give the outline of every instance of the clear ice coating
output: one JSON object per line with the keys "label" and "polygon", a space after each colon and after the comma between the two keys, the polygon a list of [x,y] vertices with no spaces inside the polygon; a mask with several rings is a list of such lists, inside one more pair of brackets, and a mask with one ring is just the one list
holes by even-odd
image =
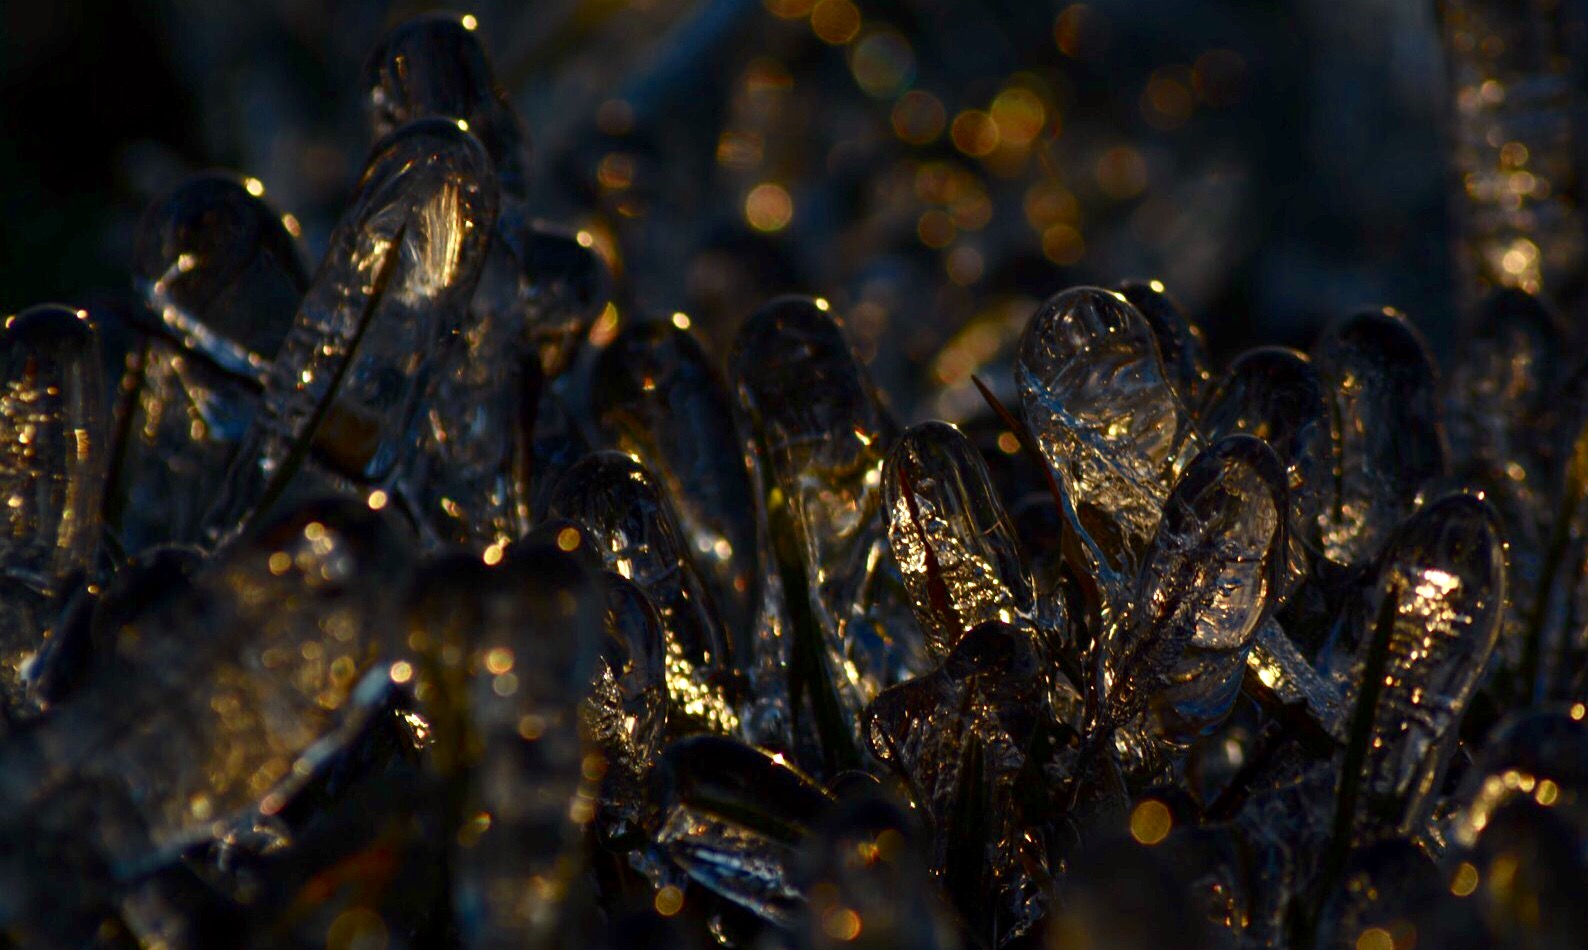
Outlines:
{"label": "clear ice coating", "polygon": [[1301,582],[1317,544],[1317,523],[1331,479],[1332,451],[1328,410],[1320,379],[1304,354],[1286,348],[1266,347],[1246,351],[1234,360],[1221,380],[1208,393],[1200,414],[1204,432],[1213,440],[1242,431],[1266,441],[1285,467],[1290,505],[1287,523],[1290,537],[1285,595]]}
{"label": "clear ice coating", "polygon": [[626,850],[644,842],[641,809],[645,791],[644,781],[651,765],[658,758],[666,735],[668,698],[665,632],[661,617],[641,588],[622,576],[608,570],[605,636],[594,684],[581,709],[586,740],[600,751],[605,765],[596,816],[597,829],[608,849]]}
{"label": "clear ice coating", "polygon": [[458,841],[455,905],[466,945],[480,947],[566,946],[564,905],[580,874],[583,829],[596,815],[597,793],[592,780],[600,775],[601,754],[589,761],[580,736],[580,706],[596,674],[607,607],[602,575],[588,539],[567,525],[552,532],[539,531],[512,547],[475,596],[484,601],[485,622],[477,628],[467,689],[471,742],[466,795]]}
{"label": "clear ice coating", "polygon": [[330,247],[267,376],[260,408],[238,451],[224,494],[211,514],[212,531],[225,532],[285,484],[313,438],[320,445],[316,460],[342,478],[365,484],[386,485],[415,451],[421,393],[425,393],[434,350],[461,323],[482,265],[497,206],[497,186],[487,156],[475,140],[451,121],[424,120],[406,125],[377,145],[360,180],[354,204],[333,232]]}
{"label": "clear ice coating", "polygon": [[797,582],[805,591],[788,590],[796,616],[808,610],[822,639],[822,659],[849,717],[886,686],[924,668],[923,649],[909,621],[876,623],[871,615],[892,595],[885,578],[882,464],[896,429],[854,356],[825,299],[783,296],[765,305],[741,329],[730,359],[730,371],[758,460],[769,484],[762,486],[775,536],[798,547],[777,553],[781,560],[796,559]]}
{"label": "clear ice coating", "polygon": [[56,305],[41,305],[6,318],[0,333],[0,494],[5,500],[0,549],[0,724],[35,709],[22,682],[26,665],[42,645],[43,632],[49,624],[48,605],[70,575],[92,569],[100,535],[108,431],[97,335],[86,313]]}
{"label": "clear ice coating", "polygon": [[1153,761],[1152,743],[1182,747],[1224,719],[1238,694],[1252,640],[1277,599],[1283,568],[1286,502],[1285,475],[1280,463],[1264,441],[1239,433],[1215,443],[1190,462],[1167,501],[1157,533],[1146,553],[1130,601],[1102,643],[1099,666],[1103,735],[1146,714],[1141,724],[1123,730],[1115,740],[1129,761]]}
{"label": "clear ice coating", "polygon": [[1201,445],[1189,412],[1177,397],[1148,321],[1118,293],[1086,287],[1064,291],[1046,301],[1030,321],[1020,343],[1016,374],[1025,420],[1049,464],[1058,473],[1086,531],[1103,547],[1116,569],[1131,574],[1137,557],[1150,541],[1174,480]]}
{"label": "clear ice coating", "polygon": [[793,872],[801,846],[812,826],[831,806],[832,798],[822,787],[785,763],[782,758],[729,739],[702,735],[678,740],[669,745],[657,763],[654,780],[660,825],[654,836],[660,849],[692,880],[769,921],[787,927],[795,922],[805,900]]}
{"label": "clear ice coating", "polygon": [[[1032,751],[1033,739],[1051,719],[1044,655],[1029,632],[995,620],[969,630],[936,670],[883,691],[863,712],[864,735],[874,756],[901,778],[913,801],[924,809],[932,825],[931,865],[977,931],[1018,936],[1040,916],[1048,871],[1043,847],[1014,802],[1015,783]],[[991,892],[1000,895],[997,903],[986,900]]]}
{"label": "clear ice coating", "polygon": [[266,202],[259,181],[223,174],[203,174],[190,179],[148,208],[139,225],[133,256],[136,284],[156,322],[140,350],[129,357],[130,402],[123,405],[120,485],[112,485],[113,521],[125,547],[134,551],[162,541],[199,541],[200,522],[218,491],[235,448],[252,420],[262,383],[309,285],[288,220]]}
{"label": "clear ice coating", "polygon": [[525,170],[526,146],[522,123],[496,78],[475,31],[476,19],[448,12],[410,18],[389,32],[373,50],[365,66],[365,82],[375,137],[382,138],[408,122],[432,117],[464,120],[467,130],[483,144],[497,173],[505,199],[523,201],[527,185]]}
{"label": "clear ice coating", "polygon": [[1153,330],[1164,365],[1176,394],[1185,406],[1192,407],[1198,404],[1210,378],[1205,343],[1200,329],[1186,317],[1182,308],[1166,290],[1161,282],[1155,281],[1127,281],[1119,285],[1118,292],[1144,316]]}
{"label": "clear ice coating", "polygon": [[1427,818],[1454,749],[1456,731],[1498,637],[1506,593],[1506,565],[1501,527],[1491,507],[1477,497],[1463,494],[1447,497],[1415,513],[1397,532],[1382,565],[1368,615],[1379,618],[1371,640],[1356,658],[1362,684],[1358,703],[1370,703],[1369,736],[1362,765],[1354,827],[1361,838],[1414,834]]}
{"label": "clear ice coating", "polygon": [[1334,476],[1319,522],[1324,556],[1336,563],[1357,567],[1373,559],[1411,508],[1424,482],[1445,475],[1447,455],[1435,368],[1421,336],[1401,314],[1386,308],[1359,312],[1334,323],[1315,345],[1311,355],[1330,402]]}
{"label": "clear ice coating", "polygon": [[[220,835],[252,816],[269,818],[287,806],[297,790],[339,753],[375,710],[388,679],[380,660],[392,656],[399,624],[392,593],[406,583],[412,558],[400,531],[358,501],[336,499],[308,503],[285,511],[190,577],[179,574],[151,587],[126,612],[114,636],[113,656],[21,743],[7,750],[28,765],[9,768],[8,788],[21,788],[29,807],[48,808],[51,789],[62,781],[98,777],[127,790],[155,848],[170,849]],[[117,854],[117,862],[147,860],[147,854]]]}
{"label": "clear ice coating", "polygon": [[637,584],[656,607],[664,626],[670,725],[676,734],[705,730],[722,734],[735,734],[740,724],[741,679],[732,647],[710,595],[697,569],[668,497],[657,479],[632,456],[610,450],[585,457],[562,477],[549,507],[550,516],[580,524],[608,568]]}
{"label": "clear ice coating", "polygon": [[1031,616],[1034,609],[1033,585],[1018,551],[1015,529],[995,492],[979,452],[959,430],[946,422],[930,421],[907,429],[889,451],[882,474],[889,542],[910,594],[931,654],[941,660],[967,631],[990,619],[1011,623]]}
{"label": "clear ice coating", "polygon": [[592,382],[592,406],[621,449],[639,457],[664,485],[722,617],[732,635],[737,656],[753,656],[752,630],[754,585],[758,570],[752,488],[733,428],[732,403],[725,382],[693,335],[665,321],[631,323],[599,355]]}

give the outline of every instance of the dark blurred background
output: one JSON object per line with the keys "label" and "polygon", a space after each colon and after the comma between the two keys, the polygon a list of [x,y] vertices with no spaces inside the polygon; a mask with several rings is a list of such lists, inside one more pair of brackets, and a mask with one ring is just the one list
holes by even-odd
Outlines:
{"label": "dark blurred background", "polygon": [[[621,306],[663,313],[686,309],[717,346],[764,293],[800,288],[834,297],[882,378],[894,360],[952,388],[998,333],[1039,298],[1066,284],[1161,278],[1205,329],[1216,357],[1261,342],[1307,345],[1323,321],[1361,303],[1401,307],[1446,351],[1454,322],[1446,73],[1434,0],[1093,0],[1085,5],[1034,0],[542,0],[447,5],[477,17],[480,35],[531,136],[532,211],[591,230],[618,274]],[[359,73],[368,50],[388,26],[431,5],[374,1],[208,0],[0,4],[0,310],[11,312],[35,302],[131,298],[127,259],[142,208],[193,170],[226,166],[261,178],[276,204],[301,222],[306,260],[317,260],[370,144]]]}

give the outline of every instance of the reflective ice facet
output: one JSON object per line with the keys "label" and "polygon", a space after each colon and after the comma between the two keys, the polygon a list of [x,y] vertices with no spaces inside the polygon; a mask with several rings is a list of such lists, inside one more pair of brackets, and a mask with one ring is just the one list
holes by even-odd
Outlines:
{"label": "reflective ice facet", "polygon": [[1333,324],[1314,347],[1312,356],[1330,403],[1334,450],[1334,489],[1327,493],[1320,521],[1324,554],[1337,564],[1358,565],[1372,559],[1410,509],[1421,484],[1445,473],[1446,451],[1434,366],[1420,335],[1402,315],[1388,309],[1361,312]]}
{"label": "reflective ice facet", "polygon": [[1427,815],[1452,753],[1455,733],[1498,636],[1506,588],[1506,570],[1501,529],[1489,505],[1471,495],[1453,495],[1417,512],[1399,531],[1386,555],[1371,607],[1380,621],[1363,659],[1362,703],[1373,699],[1370,733],[1360,780],[1360,800],[1354,826],[1363,837],[1411,833]]}
{"label": "reflective ice facet", "polygon": [[0,332],[0,496],[6,500],[0,524],[0,650],[0,723],[30,707],[22,681],[25,666],[40,646],[52,597],[70,574],[91,569],[100,536],[101,501],[105,478],[107,426],[104,387],[96,334],[84,312],[46,304],[7,318]]}
{"label": "reflective ice facet", "polygon": [[786,927],[794,922],[805,898],[793,873],[800,845],[815,822],[831,805],[831,797],[818,785],[776,757],[749,746],[720,737],[700,736],[677,740],[666,749],[658,765],[655,781],[661,815],[656,843],[692,880],[767,920]]}
{"label": "reflective ice facet", "polygon": [[1146,319],[1154,332],[1162,359],[1172,385],[1183,404],[1189,407],[1198,403],[1209,380],[1208,360],[1201,330],[1187,318],[1179,303],[1165,290],[1161,282],[1155,281],[1127,281],[1119,285],[1118,290]]}
{"label": "reflective ice facet", "polygon": [[667,681],[671,722],[677,732],[704,730],[727,734],[739,728],[739,686],[733,651],[710,595],[697,570],[666,494],[653,475],[630,456],[617,452],[601,452],[587,457],[563,475],[550,506],[550,515],[580,524],[607,567],[638,585],[658,609],[666,632]]}
{"label": "reflective ice facet", "polygon": [[213,514],[216,530],[227,530],[300,461],[308,438],[315,437],[317,459],[342,477],[365,483],[385,483],[414,450],[419,403],[438,344],[459,325],[480,271],[497,206],[497,190],[486,155],[475,140],[449,121],[424,120],[405,126],[377,145],[360,181],[356,199],[332,235],[330,247],[266,379],[261,407],[239,450],[226,493]]}
{"label": "reflective ice facet", "polygon": [[499,177],[504,195],[521,201],[525,194],[525,135],[518,117],[497,81],[474,25],[474,18],[448,14],[430,14],[409,19],[390,31],[373,50],[365,67],[365,85],[376,137],[384,137],[406,123],[425,118],[461,119],[485,148]]}
{"label": "reflective ice facet", "polygon": [[1103,645],[1101,669],[1106,723],[1121,724],[1147,710],[1151,733],[1173,743],[1184,743],[1225,718],[1235,698],[1253,637],[1275,602],[1283,566],[1285,503],[1284,471],[1267,444],[1249,435],[1231,435],[1203,451],[1192,461],[1170,495],[1156,535],[1145,557],[1129,604]]}
{"label": "reflective ice facet", "polygon": [[881,469],[896,428],[854,357],[825,300],[784,296],[764,306],[740,331],[729,366],[769,484],[764,487],[774,528],[787,525],[808,595],[809,609],[822,634],[824,660],[851,714],[884,686],[920,668],[920,646],[908,626],[872,624],[867,616],[879,598],[885,539]]}
{"label": "reflective ice facet", "polygon": [[201,519],[218,492],[232,455],[253,417],[261,384],[309,284],[288,221],[266,202],[258,180],[207,173],[190,179],[150,207],[141,221],[134,252],[135,281],[156,321],[141,351],[130,358],[129,381],[136,386],[124,421],[120,485],[110,487],[116,494],[115,525],[125,545],[134,550],[159,541],[198,541]]}
{"label": "reflective ice facet", "polygon": [[965,632],[991,619],[1013,624],[1018,616],[1030,616],[1034,605],[1033,586],[1019,555],[1015,530],[993,489],[985,465],[976,449],[957,428],[942,422],[929,422],[907,429],[889,453],[882,475],[889,541],[910,593],[930,650],[941,659]]}
{"label": "reflective ice facet", "polygon": [[696,562],[710,585],[723,620],[735,639],[735,652],[748,658],[753,648],[749,635],[757,555],[750,481],[734,433],[731,401],[724,381],[692,334],[667,321],[629,324],[601,353],[593,373],[593,407],[605,427],[616,435],[619,446],[643,460],[667,488]]}
{"label": "reflective ice facet", "polygon": [[1226,374],[1210,392],[1201,412],[1202,427],[1211,440],[1242,431],[1266,441],[1285,467],[1290,505],[1288,524],[1290,539],[1286,591],[1293,589],[1307,569],[1309,550],[1317,548],[1317,520],[1331,483],[1332,455],[1328,409],[1319,377],[1304,354],[1284,348],[1266,347],[1247,351],[1232,362]]}
{"label": "reflective ice facet", "polygon": [[1021,341],[1016,371],[1025,419],[1050,465],[1059,473],[1083,524],[1121,568],[1129,569],[1152,536],[1173,480],[1201,445],[1189,413],[1176,395],[1158,350],[1155,334],[1145,318],[1121,296],[1105,290],[1083,287],[1065,291],[1048,300],[1034,315]]}

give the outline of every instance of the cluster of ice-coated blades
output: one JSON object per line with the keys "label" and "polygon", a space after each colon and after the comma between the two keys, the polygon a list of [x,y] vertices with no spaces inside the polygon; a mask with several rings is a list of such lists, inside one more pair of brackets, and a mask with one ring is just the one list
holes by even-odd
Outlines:
{"label": "cluster of ice-coated blades", "polygon": [[1320,526],[1323,554],[1335,563],[1358,567],[1373,559],[1412,506],[1421,485],[1446,473],[1446,448],[1434,366],[1420,335],[1401,314],[1387,308],[1358,313],[1332,324],[1315,346],[1312,356],[1330,403],[1334,474],[1332,491],[1326,492]]}
{"label": "cluster of ice-coated blades", "polygon": [[1281,464],[1264,441],[1239,433],[1219,441],[1193,458],[1168,499],[1157,532],[1145,556],[1130,600],[1103,641],[1098,672],[1105,701],[1101,721],[1104,733],[1137,720],[1115,738],[1128,763],[1150,763],[1155,757],[1152,746],[1182,747],[1226,717],[1238,693],[1252,639],[1277,599],[1283,567],[1286,507],[1285,476]]}
{"label": "cluster of ice-coated blades", "polygon": [[602,352],[594,369],[592,400],[594,411],[622,449],[641,459],[666,487],[698,565],[709,583],[721,616],[733,636],[735,652],[753,667],[751,631],[757,560],[752,488],[733,428],[732,403],[724,380],[695,338],[667,321],[630,323]]}
{"label": "cluster of ice-coated blades", "polygon": [[586,737],[605,762],[596,815],[598,833],[607,847],[623,851],[643,842],[641,804],[645,796],[644,778],[661,751],[667,727],[667,663],[664,622],[649,599],[635,583],[608,570],[605,639],[593,686],[581,710]]}
{"label": "cluster of ice-coated blades", "polygon": [[664,854],[692,880],[769,921],[785,927],[795,924],[805,899],[794,872],[800,846],[813,826],[831,806],[832,798],[823,788],[776,757],[733,740],[712,736],[696,736],[675,741],[664,751],[653,774],[653,793],[660,813],[655,841]]}
{"label": "cluster of ice-coated blades", "polygon": [[934,420],[907,429],[888,454],[882,475],[890,545],[914,604],[916,614],[934,658],[943,659],[967,631],[990,619],[1012,624],[1034,613],[1033,585],[1018,551],[1016,533],[994,489],[980,453],[955,426]]}
{"label": "cluster of ice-coated blades", "polygon": [[807,836],[795,877],[809,901],[796,929],[796,945],[803,950],[834,950],[859,947],[875,950],[898,947],[950,950],[960,945],[926,869],[926,856],[918,839],[917,821],[875,789],[859,789],[845,794]]}
{"label": "cluster of ice-coated blades", "polygon": [[45,304],[8,317],[0,331],[0,499],[4,499],[0,535],[0,724],[33,708],[22,681],[24,668],[41,645],[41,635],[50,622],[47,607],[64,581],[75,573],[91,569],[99,541],[108,434],[97,336],[85,313]]}
{"label": "cluster of ice-coated blades", "polygon": [[882,465],[896,428],[872,389],[825,301],[806,297],[782,297],[764,306],[741,329],[730,361],[731,373],[766,482],[762,489],[780,561],[790,581],[788,595],[794,616],[811,618],[823,641],[821,658],[850,716],[883,688],[924,668],[923,647],[908,615],[874,623],[877,612],[890,606],[885,581]]}
{"label": "cluster of ice-coated blades", "polygon": [[[389,682],[381,659],[391,657],[399,627],[393,592],[406,584],[411,565],[406,540],[381,516],[356,501],[333,500],[303,504],[239,543],[193,576],[177,571],[117,608],[119,625],[105,647],[113,654],[23,742],[7,748],[31,764],[9,768],[7,782],[26,785],[31,807],[48,807],[49,790],[61,780],[94,775],[127,789],[155,847],[175,846],[221,833],[253,814],[273,816],[332,758],[371,715]],[[145,860],[148,854],[116,854],[117,860]]]}
{"label": "cluster of ice-coated blades", "polygon": [[430,356],[461,321],[485,257],[486,244],[496,216],[498,190],[487,156],[476,141],[451,121],[425,120],[406,125],[377,145],[361,179],[354,204],[333,233],[329,249],[266,378],[261,407],[240,447],[223,497],[212,514],[212,531],[225,532],[284,486],[317,434],[317,459],[341,477],[362,483],[386,484],[414,453],[419,407],[431,369]]}
{"label": "cluster of ice-coated blades", "polygon": [[1246,661],[1249,674],[1256,680],[1258,695],[1265,695],[1273,703],[1302,712],[1328,737],[1343,743],[1346,737],[1348,711],[1338,683],[1319,672],[1274,619],[1270,618],[1259,627]]}
{"label": "cluster of ice-coated blades", "polygon": [[1317,520],[1332,482],[1333,457],[1328,407],[1318,375],[1305,355],[1287,348],[1265,347],[1247,351],[1232,362],[1225,375],[1209,393],[1201,411],[1202,428],[1210,440],[1241,432],[1259,437],[1269,444],[1285,467],[1290,505],[1287,523],[1290,537],[1285,595],[1295,588],[1307,571],[1311,551],[1316,549],[1318,530]]}
{"label": "cluster of ice-coated blades", "polygon": [[650,472],[630,455],[611,451],[589,455],[563,475],[549,507],[550,516],[567,519],[583,527],[608,568],[634,581],[658,609],[665,629],[666,675],[670,722],[675,734],[703,730],[729,735],[739,728],[740,679],[732,646],[718,616],[710,594],[696,568],[665,491]]}
{"label": "cluster of ice-coated blades", "polygon": [[1148,321],[1122,295],[1095,288],[1074,288],[1053,296],[1034,314],[1021,340],[1016,370],[1025,419],[1047,461],[1060,476],[1084,528],[1102,547],[1116,571],[1132,572],[1136,558],[1151,540],[1172,482],[1201,445],[1189,413],[1175,393]]}
{"label": "cluster of ice-coated blades", "polygon": [[468,131],[484,146],[500,179],[504,200],[523,201],[526,189],[525,161],[526,144],[521,122],[495,77],[490,63],[474,31],[473,19],[448,12],[410,18],[389,32],[373,50],[365,67],[365,86],[375,135],[382,138],[408,122],[433,117],[463,120]]}
{"label": "cluster of ice-coated blades", "polygon": [[120,484],[111,486],[113,504],[108,510],[125,548],[135,551],[156,543],[199,541],[202,518],[217,495],[235,449],[252,420],[263,382],[309,282],[286,219],[266,202],[258,181],[220,174],[195,176],[149,207],[140,223],[134,251],[135,282],[156,322],[136,328],[147,334],[143,345],[129,357],[126,392],[121,410]]}
{"label": "cluster of ice-coated blades", "polygon": [[953,900],[978,933],[1017,936],[1041,916],[1048,871],[1040,834],[1015,804],[1015,786],[1037,736],[1052,721],[1045,655],[1027,630],[991,620],[968,632],[936,670],[883,691],[864,711],[863,732],[873,755],[902,778],[913,800],[925,809],[933,829],[932,865]]}
{"label": "cluster of ice-coated blades", "polygon": [[606,597],[602,575],[587,538],[568,525],[553,532],[537,532],[511,548],[477,593],[484,616],[470,654],[468,700],[472,736],[466,795],[458,841],[454,905],[466,944],[480,947],[567,946],[561,907],[580,873],[583,827],[595,817],[599,766],[586,767],[580,733],[580,705],[595,674],[602,644]]}
{"label": "cluster of ice-coated blades", "polygon": [[1162,360],[1170,382],[1183,405],[1192,407],[1198,404],[1210,379],[1205,343],[1200,329],[1188,319],[1180,306],[1159,281],[1127,281],[1119,285],[1118,292],[1144,316],[1154,333]]}
{"label": "cluster of ice-coated blades", "polygon": [[1372,637],[1357,657],[1353,682],[1359,684],[1357,727],[1368,729],[1359,777],[1347,774],[1343,780],[1360,784],[1353,826],[1360,838],[1413,834],[1428,816],[1454,748],[1458,726],[1498,636],[1506,597],[1506,565],[1501,527],[1491,508],[1476,496],[1452,495],[1421,510],[1401,526],[1385,556],[1367,614],[1375,619]]}

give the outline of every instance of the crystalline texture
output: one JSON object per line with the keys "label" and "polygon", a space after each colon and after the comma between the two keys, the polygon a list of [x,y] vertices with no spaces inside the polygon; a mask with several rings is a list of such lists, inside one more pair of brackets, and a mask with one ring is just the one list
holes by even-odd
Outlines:
{"label": "crystalline texture", "polygon": [[641,812],[645,777],[661,750],[667,726],[667,677],[665,633],[660,615],[639,586],[617,574],[607,571],[606,637],[594,685],[582,709],[586,736],[603,754],[606,766],[597,811],[598,828],[606,845],[618,851],[642,841]]}
{"label": "crystalline texture", "polygon": [[908,429],[891,449],[882,473],[889,539],[933,655],[944,658],[966,631],[990,619],[1010,623],[1033,612],[1033,586],[1019,555],[1015,531],[991,485],[987,470],[974,446],[954,427],[944,422],[928,422]]}
{"label": "crystalline texture", "polygon": [[1316,545],[1317,521],[1329,484],[1332,454],[1328,410],[1320,379],[1305,355],[1285,348],[1268,347],[1251,350],[1236,358],[1208,397],[1201,414],[1204,431],[1212,440],[1243,431],[1267,442],[1286,469],[1290,511],[1288,521],[1290,544],[1286,594],[1299,583],[1307,568],[1309,544]]}
{"label": "crystalline texture", "polygon": [[121,424],[126,433],[121,466],[125,488],[110,486],[124,495],[117,524],[125,546],[135,550],[163,540],[198,541],[199,522],[218,491],[232,454],[253,416],[260,386],[309,284],[293,238],[281,216],[260,196],[258,182],[224,175],[202,175],[191,179],[148,209],[141,221],[134,253],[136,281],[158,322],[131,369],[136,388]]}
{"label": "crystalline texture", "polygon": [[1401,528],[1385,557],[1372,607],[1380,622],[1362,663],[1364,681],[1359,702],[1370,705],[1369,736],[1361,766],[1359,802],[1354,824],[1360,837],[1414,833],[1427,816],[1452,752],[1457,728],[1498,636],[1506,589],[1506,564],[1498,520],[1488,505],[1472,495],[1452,495],[1420,511]]}
{"label": "crystalline texture", "polygon": [[[885,690],[864,711],[865,736],[874,755],[903,779],[913,799],[930,817],[933,828],[932,866],[945,880],[962,913],[989,930],[1015,936],[1040,916],[1047,871],[1043,850],[1013,803],[1014,783],[1025,764],[1036,733],[1050,718],[1042,652],[1026,631],[992,620],[967,633],[936,671]],[[992,887],[1001,895],[994,907],[985,900]]]}
{"label": "crystalline texture", "polygon": [[635,582],[656,606],[666,630],[667,681],[672,725],[677,731],[706,730],[729,734],[739,728],[738,689],[734,654],[709,594],[694,565],[668,499],[651,473],[629,455],[604,451],[583,459],[563,476],[550,506],[551,514],[583,526],[608,568]]}
{"label": "crystalline texture", "polygon": [[655,837],[660,848],[695,882],[772,922],[786,926],[794,922],[804,900],[793,873],[800,844],[815,821],[830,807],[831,799],[814,781],[758,749],[719,737],[699,736],[676,741],[668,747],[658,764],[655,782],[662,818]]}
{"label": "crystalline texture", "polygon": [[915,632],[904,626],[875,624],[866,616],[877,601],[883,538],[881,467],[895,428],[862,372],[824,300],[785,296],[766,305],[741,329],[729,366],[770,485],[765,486],[773,528],[786,524],[798,546],[800,579],[808,590],[809,609],[821,633],[823,660],[850,715],[883,687],[921,668],[920,645],[904,638]]}
{"label": "crystalline texture", "polygon": [[1411,506],[1422,483],[1445,474],[1446,451],[1433,363],[1420,336],[1400,314],[1388,309],[1365,311],[1332,324],[1313,349],[1313,359],[1329,399],[1334,453],[1334,487],[1327,495],[1320,523],[1324,553],[1332,562],[1360,566],[1376,555]]}
{"label": "crystalline texture", "polygon": [[95,332],[85,313],[47,304],[7,318],[0,332],[0,498],[4,499],[4,517],[0,521],[0,656],[0,723],[33,708],[21,681],[25,664],[41,644],[47,603],[68,575],[91,568],[99,539],[105,456],[106,421],[99,351]]}
{"label": "crystalline texture", "polygon": [[1020,343],[1017,376],[1026,421],[1050,465],[1058,472],[1086,530],[1127,574],[1153,534],[1173,480],[1201,445],[1189,414],[1174,393],[1149,324],[1122,296],[1095,288],[1075,288],[1053,296],[1033,316]]}
{"label": "crystalline texture", "polygon": [[377,145],[360,181],[357,198],[333,234],[330,247],[267,378],[260,412],[246,435],[228,478],[227,492],[210,518],[215,530],[226,531],[292,473],[290,463],[318,428],[321,459],[345,478],[369,484],[387,484],[413,452],[419,403],[431,369],[430,355],[461,320],[483,262],[487,237],[495,219],[497,190],[486,155],[475,140],[451,122],[426,119],[404,127]]}
{"label": "crystalline texture", "polygon": [[[1251,641],[1276,600],[1283,563],[1285,503],[1284,473],[1268,445],[1249,435],[1233,435],[1204,450],[1190,463],[1168,500],[1157,533],[1145,557],[1130,602],[1102,645],[1101,670],[1105,728],[1124,724],[1143,712],[1148,714],[1147,734],[1172,745],[1182,745],[1224,719],[1236,697]],[[1134,746],[1130,731],[1119,741]],[[1142,749],[1130,757],[1150,756]]]}
{"label": "crystalline texture", "polygon": [[605,426],[616,434],[619,446],[640,458],[664,483],[690,543],[695,562],[701,566],[740,656],[751,657],[754,646],[749,637],[757,557],[751,485],[734,436],[731,401],[722,379],[693,335],[666,322],[631,323],[603,350],[596,365],[593,386],[593,407]]}

